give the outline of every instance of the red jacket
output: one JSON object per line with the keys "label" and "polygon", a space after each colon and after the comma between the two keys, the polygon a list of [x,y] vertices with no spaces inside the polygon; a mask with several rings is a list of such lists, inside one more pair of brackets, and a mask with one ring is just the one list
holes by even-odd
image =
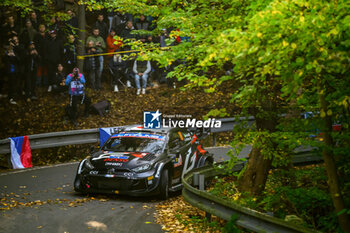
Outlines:
{"label": "red jacket", "polygon": [[[114,42],[118,40],[114,39],[111,35],[108,35],[107,39],[106,37],[107,51],[108,53],[112,53],[113,52],[117,49],[119,49],[122,43],[121,41],[118,41],[117,44],[114,44]],[[107,56],[112,56],[112,54],[111,54]]]}

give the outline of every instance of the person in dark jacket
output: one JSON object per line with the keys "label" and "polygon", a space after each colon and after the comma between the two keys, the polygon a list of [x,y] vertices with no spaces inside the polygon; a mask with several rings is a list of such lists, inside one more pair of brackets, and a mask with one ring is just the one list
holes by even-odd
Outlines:
{"label": "person in dark jacket", "polygon": [[78,21],[77,17],[76,17],[71,9],[68,9],[67,11],[67,15],[68,14],[70,18],[64,23],[66,23],[66,27],[69,33],[74,34],[76,34],[78,29]]}
{"label": "person in dark jacket", "polygon": [[19,86],[20,76],[19,78],[20,70],[20,62],[19,55],[14,48],[14,42],[10,40],[9,44],[7,47],[3,60],[8,78],[8,96],[10,104],[17,104],[15,100],[18,96],[19,90]]}
{"label": "person in dark jacket", "polygon": [[68,39],[67,42],[64,47],[64,54],[65,66],[67,70],[73,70],[74,67],[76,67],[77,61],[77,49],[76,40],[74,36],[75,35],[68,35]]}
{"label": "person in dark jacket", "polygon": [[119,36],[123,35],[122,34],[122,32],[128,19],[127,19],[126,15],[119,12],[116,12],[116,13],[113,18],[112,23],[111,29],[112,28],[114,28],[116,30],[116,34]]}
{"label": "person in dark jacket", "polygon": [[48,79],[47,81],[48,76],[48,72],[46,56],[46,48],[49,37],[48,33],[46,31],[46,27],[44,24],[40,24],[39,27],[39,31],[34,38],[34,42],[36,46],[36,48],[40,56],[40,61],[37,73],[37,86],[43,86],[48,84]]}
{"label": "person in dark jacket", "polygon": [[110,59],[109,66],[111,70],[113,73],[113,78],[114,92],[118,92],[118,85],[117,87],[118,80],[125,79],[126,77],[125,73],[126,67],[126,61],[124,61],[121,54],[114,54],[112,59]]}
{"label": "person in dark jacket", "polygon": [[25,82],[25,78],[26,76],[24,68],[26,67],[24,65],[25,49],[22,43],[20,43],[18,36],[14,35],[10,40],[10,44],[19,60],[18,67],[18,71],[17,69],[18,75],[18,81],[16,91],[19,95],[22,94],[24,95],[25,94],[24,90]]}
{"label": "person in dark jacket", "polygon": [[66,73],[64,72],[64,68],[62,64],[58,64],[56,72],[56,74],[53,87],[53,91],[57,93],[62,93],[66,92],[67,88],[65,86]]}
{"label": "person in dark jacket", "polygon": [[[150,27],[150,23],[147,20],[145,16],[146,15],[140,15],[140,17],[135,23],[136,30],[140,30],[149,31]],[[139,35],[138,37],[142,42],[146,42],[147,35],[145,34],[143,35]]]}
{"label": "person in dark jacket", "polygon": [[30,19],[26,19],[25,26],[26,27],[22,29],[20,35],[20,42],[26,47],[29,43],[30,41],[34,41],[34,38],[37,33],[37,32],[33,26],[31,21]]}
{"label": "person in dark jacket", "polygon": [[[101,80],[99,77],[99,64],[100,66],[99,57],[97,56],[89,56],[85,58],[84,65],[84,69],[88,74],[88,79],[90,83],[90,87],[95,90],[100,90],[101,86]],[[96,47],[94,47],[94,43],[93,41],[89,41],[87,45],[86,51],[86,55],[91,55],[98,54],[98,51]]]}
{"label": "person in dark jacket", "polygon": [[47,42],[45,51],[46,55],[46,59],[48,68],[48,81],[49,83],[48,92],[51,92],[53,83],[55,78],[55,73],[57,66],[61,61],[62,60],[63,46],[61,41],[57,37],[56,31],[52,30],[51,32],[50,30],[50,38]]}
{"label": "person in dark jacket", "polygon": [[105,41],[108,35],[108,27],[106,23],[105,21],[104,23],[104,18],[103,14],[98,14],[97,20],[94,25],[94,28],[98,28],[99,30],[99,34]]}
{"label": "person in dark jacket", "polygon": [[137,36],[131,33],[134,29],[135,29],[133,25],[133,22],[132,21],[128,21],[126,24],[126,25],[122,32],[121,37],[125,39],[135,39],[136,37]]}
{"label": "person in dark jacket", "polygon": [[17,37],[19,33],[19,27],[15,21],[15,20],[13,15],[9,15],[7,18],[7,19],[6,23],[2,26],[3,38],[2,38],[5,43],[7,43],[9,39],[16,35]]}
{"label": "person in dark jacket", "polygon": [[31,100],[36,100],[37,98],[35,94],[37,74],[37,69],[39,65],[40,57],[35,47],[35,43],[33,41],[29,42],[28,48],[25,55],[25,71],[26,77],[25,88],[25,92],[26,98],[28,102]]}
{"label": "person in dark jacket", "polygon": [[32,11],[30,14],[30,20],[34,29],[37,30],[39,29],[40,22],[35,11]]}

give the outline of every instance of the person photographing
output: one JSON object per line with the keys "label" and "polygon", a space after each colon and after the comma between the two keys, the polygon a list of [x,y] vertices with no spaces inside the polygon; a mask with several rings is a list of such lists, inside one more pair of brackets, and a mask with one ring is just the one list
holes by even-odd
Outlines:
{"label": "person photographing", "polygon": [[85,105],[84,114],[85,117],[89,116],[88,115],[89,110],[91,102],[90,98],[86,95],[84,85],[86,81],[83,74],[79,72],[79,68],[74,68],[72,73],[70,73],[62,83],[64,82],[64,85],[68,86],[68,90],[70,98],[70,102],[68,107],[67,110],[68,115],[70,119],[75,126],[77,126],[77,107],[78,103],[83,104]]}

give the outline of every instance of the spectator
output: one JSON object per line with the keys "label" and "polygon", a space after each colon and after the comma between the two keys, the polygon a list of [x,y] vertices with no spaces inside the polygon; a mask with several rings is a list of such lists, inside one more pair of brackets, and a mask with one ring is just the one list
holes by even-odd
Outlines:
{"label": "spectator", "polygon": [[35,11],[32,11],[30,14],[30,20],[34,29],[38,31],[40,23],[37,17],[37,15]]}
{"label": "spectator", "polygon": [[55,80],[54,81],[53,90],[58,93],[62,93],[66,91],[65,82],[66,74],[65,76],[64,68],[62,64],[58,64],[56,72]]}
{"label": "spectator", "polygon": [[113,28],[116,30],[116,34],[120,37],[127,21],[127,17],[123,14],[117,11],[114,17],[113,16],[112,27]]}
{"label": "spectator", "polygon": [[108,33],[108,28],[107,24],[103,21],[104,19],[104,18],[103,14],[98,14],[97,21],[95,23],[94,27],[99,29],[99,35],[105,40],[106,40]]}
{"label": "spectator", "polygon": [[114,92],[119,92],[117,84],[122,78],[126,79],[125,70],[126,72],[126,61],[123,60],[121,54],[114,54],[112,59],[110,60],[109,64],[110,70],[111,68],[113,78]]}
{"label": "spectator", "polygon": [[150,44],[154,43],[153,38],[153,36],[152,35],[148,35],[146,38],[146,41],[145,42]]}
{"label": "spectator", "polygon": [[[119,49],[122,44],[123,43],[119,40],[115,39],[116,33],[115,29],[112,28],[109,35],[108,36],[106,40],[107,48],[107,52],[110,53],[114,52],[115,50],[119,50]],[[111,57],[113,55],[111,54],[107,55]]]}
{"label": "spectator", "polygon": [[39,64],[40,58],[38,52],[35,47],[35,43],[32,41],[30,41],[25,56],[25,73],[26,77],[25,88],[25,92],[26,98],[28,102],[31,100],[37,100],[37,98],[35,94],[37,73],[37,68]]}
{"label": "spectator", "polygon": [[37,71],[37,77],[38,77],[37,81],[37,85],[39,86],[43,85],[47,85],[48,80],[47,79],[48,73],[46,57],[46,48],[49,38],[49,36],[46,31],[46,27],[44,24],[40,24],[39,27],[39,31],[34,38],[34,43],[35,41],[36,48],[41,58],[39,64]]}
{"label": "spectator", "polygon": [[15,53],[19,60],[18,69],[18,75],[19,79],[18,80],[17,89],[18,93],[21,93],[21,91],[23,95],[25,94],[24,90],[25,80],[24,66],[23,64],[24,60],[23,60],[25,52],[25,49],[22,43],[20,43],[18,36],[14,35],[10,40],[12,46]]}
{"label": "spectator", "polygon": [[75,126],[77,125],[76,118],[77,120],[77,105],[78,103],[85,104],[84,115],[87,118],[91,102],[90,98],[85,94],[85,90],[84,85],[86,81],[85,80],[84,75],[80,73],[78,68],[74,68],[72,73],[68,75],[65,81],[65,85],[68,86],[68,90],[70,98],[70,103],[68,109],[67,108],[68,115],[70,119]]}
{"label": "spectator", "polygon": [[62,23],[59,17],[52,17],[50,20],[48,28],[49,31],[55,31],[56,33],[56,37],[60,40],[62,40],[64,38],[62,30]]}
{"label": "spectator", "polygon": [[125,39],[131,39],[136,38],[134,34],[130,33],[134,30],[134,27],[132,21],[128,21],[126,24],[126,25],[122,32],[121,36]]}
{"label": "spectator", "polygon": [[14,17],[13,15],[9,15],[6,22],[2,27],[2,29],[4,37],[4,41],[7,43],[10,38],[15,35],[18,36],[19,32],[19,28],[17,24],[16,25]]}
{"label": "spectator", "polygon": [[[148,31],[150,26],[150,23],[147,21],[145,16],[143,15],[141,15],[138,21],[135,22],[136,31],[137,30],[144,30]],[[139,39],[143,42],[146,42],[146,39],[147,35],[139,35]]]}
{"label": "spectator", "polygon": [[7,47],[3,61],[4,61],[6,72],[8,76],[8,96],[10,104],[17,104],[16,101],[15,101],[18,95],[19,90],[20,70],[20,62],[19,55],[14,48],[15,46],[15,41],[11,38]]}
{"label": "spectator", "polygon": [[[104,40],[99,34],[99,30],[98,28],[94,28],[93,31],[93,35],[92,35],[87,38],[87,42],[93,41],[93,47],[95,47],[97,53],[104,53],[102,52],[106,49],[106,45]],[[96,78],[96,83],[101,83],[101,77],[103,70],[103,63],[104,61],[103,56],[98,56],[99,61],[97,77]],[[95,87],[99,90],[101,87],[102,86],[98,85]]]}
{"label": "spectator", "polygon": [[65,66],[67,69],[68,70],[73,70],[74,67],[76,67],[77,59],[77,49],[76,40],[74,36],[75,35],[69,35],[68,38],[68,40],[64,47],[64,52],[63,50],[65,61]]}
{"label": "spectator", "polygon": [[[133,70],[135,77],[135,82],[137,90],[136,94],[139,95],[140,95],[140,79],[142,79],[142,94],[145,94],[146,92],[147,80],[149,74],[151,70],[151,66],[150,61],[144,60],[139,60],[137,59],[134,61]],[[140,55],[142,56],[142,52]]]}
{"label": "spectator", "polygon": [[78,21],[77,17],[76,17],[71,9],[69,9],[68,8],[67,13],[69,16],[69,20],[66,21],[67,28],[68,32],[74,35],[76,34],[78,27]]}
{"label": "spectator", "polygon": [[62,56],[63,48],[62,42],[57,38],[57,34],[55,30],[51,30],[50,33],[50,38],[47,42],[45,51],[46,55],[46,59],[48,68],[48,81],[49,83],[48,92],[51,92],[55,77],[55,72],[58,65],[61,61]]}
{"label": "spectator", "polygon": [[112,28],[113,19],[116,14],[117,13],[113,10],[115,9],[109,9],[107,10],[108,26],[108,32],[109,34]]}
{"label": "spectator", "polygon": [[98,53],[96,47],[94,47],[94,43],[93,41],[89,41],[87,45],[86,52],[87,55],[93,55],[91,56],[87,56],[85,59],[84,65],[84,69],[88,74],[88,80],[89,78],[91,88],[95,90],[99,90],[101,87],[101,80],[99,76],[98,75],[99,69],[99,65],[100,65],[98,56],[93,56]]}
{"label": "spectator", "polygon": [[34,41],[34,38],[37,33],[37,32],[32,25],[32,23],[30,19],[27,19],[25,22],[25,28],[21,30],[20,37],[20,41],[23,45],[27,46],[28,45],[30,41]]}

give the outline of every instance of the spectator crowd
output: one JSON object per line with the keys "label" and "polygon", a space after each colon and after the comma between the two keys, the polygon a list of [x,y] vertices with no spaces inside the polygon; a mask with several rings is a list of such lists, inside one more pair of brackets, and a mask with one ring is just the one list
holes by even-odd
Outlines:
{"label": "spectator crowd", "polygon": [[[48,22],[43,20],[39,13],[34,11],[29,14],[27,18],[22,18],[10,12],[3,15],[1,29],[1,42],[3,50],[2,63],[5,72],[0,81],[0,98],[8,98],[9,103],[15,105],[21,97],[28,102],[38,100],[37,87],[43,88],[49,92],[71,93],[66,80],[72,78],[72,73],[77,72],[78,20],[73,11],[69,8],[66,12],[68,16],[66,20],[62,20],[58,17],[52,17]],[[136,95],[145,94],[148,87],[153,85],[153,81],[166,82],[165,76],[168,68],[159,69],[153,62],[122,57],[129,54],[130,48],[121,42],[126,39],[138,40],[144,43],[158,43],[165,48],[165,39],[168,35],[165,28],[159,37],[154,38],[151,32],[155,27],[153,18],[142,15],[134,16],[130,14],[114,11],[103,13],[95,13],[96,22],[86,27],[88,34],[84,43],[85,53],[83,73],[75,76],[84,80],[83,84],[95,91],[100,91],[103,83],[107,84],[111,91],[118,92],[120,87],[128,88],[133,87]],[[151,33],[132,33],[136,30],[148,31]],[[77,103],[78,98],[71,98],[71,102]],[[105,55],[105,53],[121,52],[114,54]]]}

